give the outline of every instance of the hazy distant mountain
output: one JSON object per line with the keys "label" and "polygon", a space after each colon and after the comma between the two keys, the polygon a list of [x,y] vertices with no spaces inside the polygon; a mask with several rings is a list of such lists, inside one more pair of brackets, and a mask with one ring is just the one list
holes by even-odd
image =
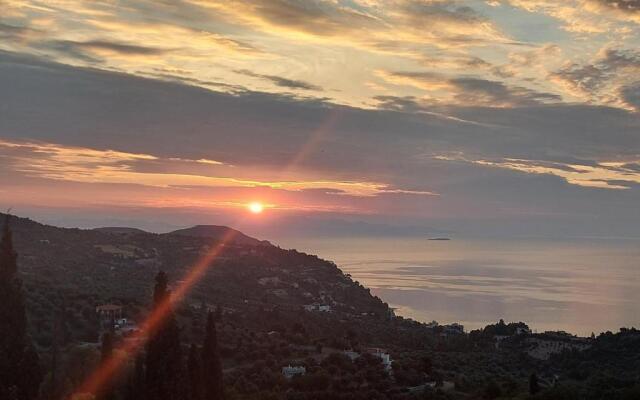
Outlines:
{"label": "hazy distant mountain", "polygon": [[179,235],[184,236],[209,238],[217,240],[222,240],[226,238],[238,244],[251,245],[269,245],[269,241],[262,241],[246,235],[239,231],[225,226],[211,225],[195,225],[197,226],[178,230],[169,233],[166,235]]}
{"label": "hazy distant mountain", "polygon": [[93,229],[95,231],[112,234],[124,235],[143,234],[149,233],[140,229],[135,228],[123,227],[101,227]]}

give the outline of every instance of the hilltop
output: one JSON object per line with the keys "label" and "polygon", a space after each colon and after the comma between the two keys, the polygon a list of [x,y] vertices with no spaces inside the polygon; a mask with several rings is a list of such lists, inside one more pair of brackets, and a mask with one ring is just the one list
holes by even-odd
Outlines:
{"label": "hilltop", "polygon": [[101,227],[92,229],[95,231],[112,234],[121,235],[125,235],[144,234],[149,232],[137,228],[121,227]]}
{"label": "hilltop", "polygon": [[173,231],[168,233],[168,235],[176,235],[207,238],[215,240],[223,240],[227,238],[234,243],[239,244],[252,246],[267,245],[271,244],[267,241],[261,241],[252,237],[248,236],[241,232],[230,227],[214,225],[197,225],[192,227]]}

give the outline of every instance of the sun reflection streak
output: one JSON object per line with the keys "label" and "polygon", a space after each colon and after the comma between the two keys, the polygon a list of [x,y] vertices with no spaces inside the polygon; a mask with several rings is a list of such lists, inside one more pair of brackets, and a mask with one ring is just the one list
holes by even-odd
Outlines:
{"label": "sun reflection streak", "polygon": [[[170,310],[174,300],[178,301],[184,297],[195,283],[202,277],[212,262],[223,251],[225,244],[231,242],[237,231],[229,230],[219,243],[193,265],[170,297],[155,307],[153,311],[141,325],[140,330],[122,344],[112,356],[102,363],[83,383],[75,392],[73,396],[89,393],[93,394],[97,393],[114,379],[116,375],[125,365],[128,359],[142,349],[148,337],[161,327]],[[331,132],[339,118],[338,112],[332,112],[314,132],[292,159],[283,172],[286,172],[294,168],[315,149],[320,142]],[[124,356],[117,356],[118,351]]]}
{"label": "sun reflection streak", "polygon": [[[233,230],[229,230],[218,244],[209,251],[191,267],[179,285],[172,292],[170,297],[156,306],[152,312],[141,325],[140,329],[128,339],[123,341],[122,345],[114,351],[114,355],[109,358],[98,367],[83,383],[75,392],[73,396],[89,393],[95,394],[108,385],[125,364],[130,357],[142,349],[148,337],[161,327],[164,320],[170,311],[174,302],[183,298],[196,282],[200,280],[211,264],[220,254],[226,245],[236,236],[237,232]],[[124,353],[126,356],[116,356],[117,351]]]}
{"label": "sun reflection streak", "polygon": [[293,170],[311,153],[315,150],[318,145],[330,135],[341,116],[341,112],[337,109],[331,109],[327,116],[320,124],[310,135],[308,139],[283,170],[282,175]]}

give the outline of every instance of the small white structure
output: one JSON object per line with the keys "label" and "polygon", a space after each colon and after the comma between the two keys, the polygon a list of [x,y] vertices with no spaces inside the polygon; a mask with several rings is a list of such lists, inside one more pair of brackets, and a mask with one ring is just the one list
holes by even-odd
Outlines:
{"label": "small white structure", "polygon": [[314,304],[303,305],[303,308],[307,311],[311,312],[315,311],[322,312],[332,312],[331,306],[329,305],[325,305],[317,303],[312,303]]}
{"label": "small white structure", "polygon": [[517,327],[516,330],[516,335],[520,335],[531,334],[531,330],[527,328],[521,327]]}
{"label": "small white structure", "polygon": [[282,372],[283,376],[287,379],[291,379],[295,376],[301,375],[300,376],[307,374],[306,373],[306,368],[303,366],[293,366],[289,365],[282,368]]}
{"label": "small white structure", "polygon": [[385,371],[389,372],[392,368],[392,361],[390,356],[385,350],[378,348],[369,348],[371,349],[367,349],[367,352],[375,356],[380,358],[384,367]]}
{"label": "small white structure", "polygon": [[360,355],[359,353],[352,350],[346,350],[342,352],[344,353],[343,354],[348,357],[351,361],[355,361],[356,359],[360,357]]}

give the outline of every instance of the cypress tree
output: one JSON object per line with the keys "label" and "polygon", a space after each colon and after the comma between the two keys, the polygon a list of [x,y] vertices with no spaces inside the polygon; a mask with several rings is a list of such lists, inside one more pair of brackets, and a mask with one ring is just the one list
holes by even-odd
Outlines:
{"label": "cypress tree", "polygon": [[147,345],[146,352],[145,392],[147,399],[160,400],[179,400],[185,398],[184,375],[182,364],[182,356],[180,338],[180,332],[172,309],[170,305],[170,294],[167,275],[160,271],[156,277],[156,283],[153,296],[154,302],[154,310],[163,310],[161,321],[150,335]]}
{"label": "cypress tree", "polygon": [[[108,363],[112,356],[113,358],[114,342],[114,335],[110,332],[105,332],[102,337],[101,354],[101,364]],[[115,395],[113,386],[113,382],[106,382],[104,386],[97,395],[98,399],[103,400],[110,400],[114,399]]]}
{"label": "cypress tree", "polygon": [[539,384],[537,375],[533,372],[530,376],[529,381],[529,391],[531,395],[534,395],[540,392],[540,386]]}
{"label": "cypress tree", "polygon": [[135,359],[134,369],[130,377],[127,385],[127,389],[125,395],[125,400],[145,400],[145,391],[144,358],[140,355]]}
{"label": "cypress tree", "polygon": [[102,337],[101,354],[101,362],[103,363],[107,361],[112,357],[114,344],[113,335],[111,332],[105,332]]}
{"label": "cypress tree", "polygon": [[42,378],[37,353],[31,348],[27,335],[27,320],[21,282],[17,277],[17,253],[14,249],[12,235],[9,224],[9,217],[7,213],[0,243],[0,382],[0,398],[9,398],[14,397],[20,400],[30,400],[36,397]]}
{"label": "cypress tree", "polygon": [[210,312],[208,314],[205,336],[202,351],[202,369],[205,375],[203,381],[204,400],[220,400],[224,399],[223,386],[223,376],[217,337],[214,314]]}
{"label": "cypress tree", "polygon": [[203,396],[203,389],[202,385],[203,379],[203,372],[201,366],[201,356],[198,347],[194,344],[192,344],[189,352],[187,364],[187,368],[189,383],[189,400],[202,400]]}

